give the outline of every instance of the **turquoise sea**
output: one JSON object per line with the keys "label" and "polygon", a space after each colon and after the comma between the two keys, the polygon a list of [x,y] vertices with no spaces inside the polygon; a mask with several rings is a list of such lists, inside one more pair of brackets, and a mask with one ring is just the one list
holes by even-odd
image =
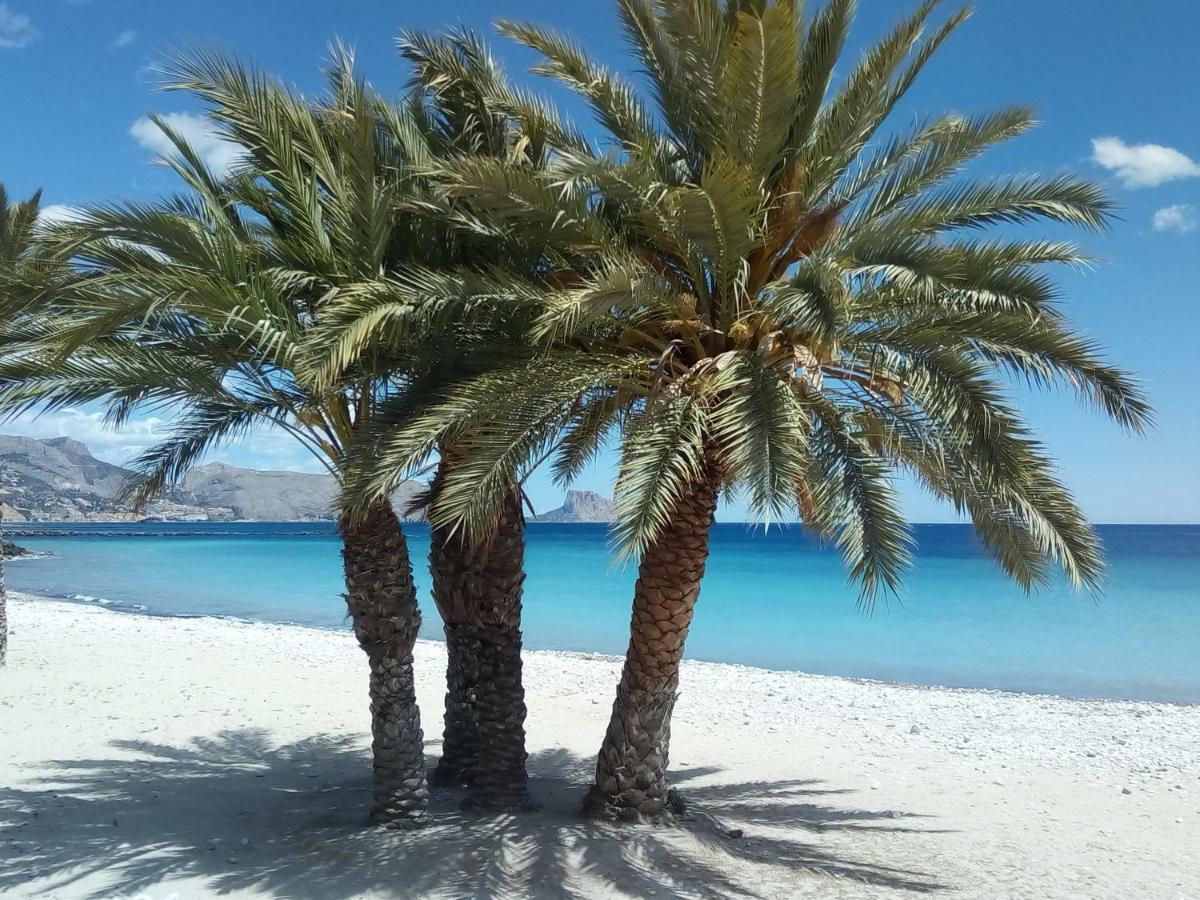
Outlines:
{"label": "turquoise sea", "polygon": [[[918,558],[903,595],[867,615],[858,609],[836,551],[811,540],[800,528],[760,530],[740,524],[720,524],[715,529],[712,554],[688,648],[690,658],[916,683],[1054,693],[1067,696],[1200,702],[1200,526],[1101,526],[1110,564],[1104,596],[1075,595],[1063,585],[1028,597],[1005,580],[979,552],[968,527],[953,525],[917,526]],[[331,524],[77,525],[28,527],[81,533],[18,537],[22,546],[53,553],[53,558],[12,562],[8,571],[12,588],[161,615],[207,615],[335,628],[348,628],[341,593],[339,543]],[[533,524],[528,528],[525,646],[622,654],[626,645],[633,569],[613,569],[604,526]],[[440,637],[440,624],[428,596],[428,531],[421,525],[406,525],[425,608],[425,636]]]}

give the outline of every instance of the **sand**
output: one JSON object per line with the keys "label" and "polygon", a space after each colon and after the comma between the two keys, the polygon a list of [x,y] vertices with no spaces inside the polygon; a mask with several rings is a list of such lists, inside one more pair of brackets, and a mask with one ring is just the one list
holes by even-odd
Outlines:
{"label": "sand", "polygon": [[[606,826],[580,821],[576,812],[607,717],[619,659],[544,651],[526,654],[530,768],[541,813],[499,817],[461,814],[457,790],[435,791],[436,826],[411,836],[365,828],[369,767],[364,659],[348,634],[297,627],[149,617],[16,595],[12,600],[9,669],[0,671],[0,895],[25,897],[263,897],[307,899],[364,897],[665,897],[846,898],[895,897],[925,892],[968,898],[1200,898],[1200,708],[913,687],[695,662],[686,664],[672,738],[674,780],[691,803],[691,819],[678,827]],[[417,670],[430,764],[438,753],[444,653],[440,643],[419,644]]]}

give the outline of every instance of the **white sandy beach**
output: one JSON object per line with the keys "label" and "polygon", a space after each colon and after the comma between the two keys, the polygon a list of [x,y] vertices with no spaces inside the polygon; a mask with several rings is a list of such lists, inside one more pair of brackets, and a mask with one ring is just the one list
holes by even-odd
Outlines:
{"label": "white sandy beach", "polygon": [[[703,663],[687,663],[673,734],[673,776],[692,806],[691,822],[672,828],[590,825],[574,815],[608,714],[618,659],[541,651],[526,654],[530,767],[543,812],[515,817],[472,817],[458,812],[456,791],[435,792],[438,825],[414,836],[383,833],[362,826],[370,789],[364,660],[350,635],[296,627],[148,617],[18,596],[12,597],[9,669],[0,671],[0,895],[22,897],[262,897],[303,899],[369,897],[673,897],[842,898],[895,897],[921,892],[973,898],[1198,898],[1200,888],[1200,708],[1140,703],[1082,702],[1047,697],[909,687]],[[438,752],[444,655],[441,645],[422,641],[416,657],[430,764]]]}

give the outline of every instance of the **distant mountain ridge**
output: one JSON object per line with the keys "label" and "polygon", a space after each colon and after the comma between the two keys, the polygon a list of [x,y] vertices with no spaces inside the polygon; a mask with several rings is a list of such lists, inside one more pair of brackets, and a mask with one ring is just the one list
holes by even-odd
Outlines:
{"label": "distant mountain ridge", "polygon": [[[180,484],[136,513],[115,498],[131,473],[121,467],[94,458],[84,443],[68,438],[38,439],[0,434],[0,504],[7,522],[72,521],[122,521],[151,518],[173,521],[321,521],[335,518],[336,483],[330,475],[244,469],[222,463],[213,463],[193,469]],[[399,514],[410,520],[420,519],[421,515],[405,515],[410,502],[427,487],[418,481],[405,481],[392,496]]]}
{"label": "distant mountain ridge", "polygon": [[562,507],[534,517],[536,522],[565,523],[607,523],[613,521],[615,514],[615,505],[614,501],[596,492],[572,490],[567,493]]}

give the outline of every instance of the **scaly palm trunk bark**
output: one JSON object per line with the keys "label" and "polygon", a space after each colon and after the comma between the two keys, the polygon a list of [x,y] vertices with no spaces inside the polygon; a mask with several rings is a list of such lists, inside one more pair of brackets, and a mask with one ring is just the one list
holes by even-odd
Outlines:
{"label": "scaly palm trunk bark", "polygon": [[0,508],[0,667],[5,667],[6,661],[8,638],[7,609],[7,599],[4,575],[4,567],[5,559],[3,551],[3,510]]}
{"label": "scaly palm trunk bark", "polygon": [[[431,565],[434,597],[445,624],[448,652],[446,718],[442,758],[436,774],[437,781],[468,784],[467,806],[491,809],[518,810],[532,807],[528,793],[524,723],[526,715],[522,677],[520,618],[523,580],[524,524],[518,493],[506,499],[500,521],[486,542],[470,544],[438,527],[431,528]],[[452,463],[442,462],[435,482],[434,493]]]}
{"label": "scaly palm trunk bark", "polygon": [[657,821],[669,816],[667,779],[671,717],[677,694],[680,664],[709,551],[709,539],[718,497],[716,474],[711,474],[681,502],[661,536],[643,555],[635,588],[630,642],[609,725],[598,758],[595,782],[584,803],[584,813],[604,818]]}
{"label": "scaly palm trunk bark", "polygon": [[418,828],[427,824],[428,791],[423,758],[423,737],[416,698],[413,668],[413,648],[421,622],[406,541],[389,500],[375,503],[360,520],[341,519],[348,606],[358,641],[368,657],[370,668],[369,690],[373,737],[374,798],[371,821],[393,828]]}
{"label": "scaly palm trunk bark", "polygon": [[[468,784],[473,777],[479,754],[478,688],[480,642],[475,624],[443,614],[447,651],[447,687],[445,697],[444,729],[442,755],[433,774],[434,783],[444,785]],[[455,548],[439,548],[439,529],[431,529],[431,570],[433,574],[435,599],[451,592],[446,583],[454,580],[453,575],[459,568]]]}

